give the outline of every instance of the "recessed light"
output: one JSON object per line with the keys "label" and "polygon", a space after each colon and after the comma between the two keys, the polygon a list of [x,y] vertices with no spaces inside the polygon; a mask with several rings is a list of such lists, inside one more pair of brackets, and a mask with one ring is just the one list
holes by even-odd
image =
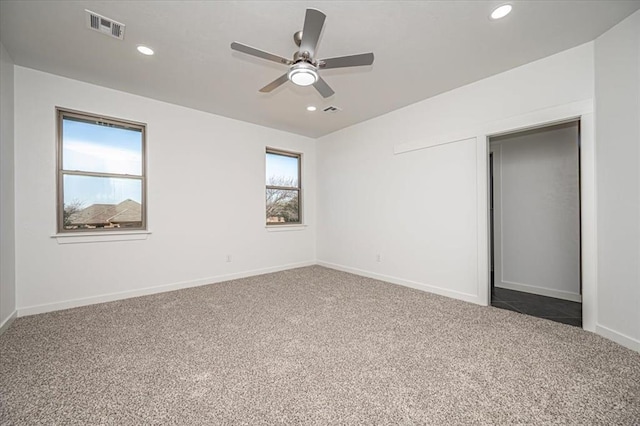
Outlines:
{"label": "recessed light", "polygon": [[312,112],[317,110],[318,109],[314,106],[307,106],[306,110],[307,108],[307,112],[308,111]]}
{"label": "recessed light", "polygon": [[150,48],[142,45],[138,45],[140,46],[137,46],[137,50],[142,54],[149,56],[154,54],[154,51]]}
{"label": "recessed light", "polygon": [[510,4],[504,4],[494,9],[490,16],[492,20],[497,20],[503,18],[509,14],[512,10],[512,5]]}

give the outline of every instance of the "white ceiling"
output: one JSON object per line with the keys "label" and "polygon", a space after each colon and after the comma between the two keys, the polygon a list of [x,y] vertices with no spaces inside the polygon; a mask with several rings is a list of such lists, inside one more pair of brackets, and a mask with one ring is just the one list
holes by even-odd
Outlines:
{"label": "white ceiling", "polygon": [[[505,1],[111,1],[2,1],[0,5],[0,40],[16,64],[220,115],[312,137],[318,137],[449,90],[592,40],[638,9],[640,1],[512,1],[515,10],[506,18],[497,22],[488,19],[491,9]],[[323,58],[374,51],[375,61],[372,66],[321,71],[321,75],[337,93],[325,100],[311,87],[301,88],[288,83],[268,94],[259,93],[258,89],[286,72],[285,66],[231,51],[229,44],[237,41],[289,58],[297,48],[292,40],[292,34],[302,28],[306,7],[321,9],[327,17],[317,56]],[[86,29],[84,8],[126,24],[124,42]],[[135,49],[141,43],[156,50],[156,56],[142,57]],[[341,108],[339,113],[325,113],[320,110],[331,105]],[[306,112],[306,105],[317,105],[318,112]]]}

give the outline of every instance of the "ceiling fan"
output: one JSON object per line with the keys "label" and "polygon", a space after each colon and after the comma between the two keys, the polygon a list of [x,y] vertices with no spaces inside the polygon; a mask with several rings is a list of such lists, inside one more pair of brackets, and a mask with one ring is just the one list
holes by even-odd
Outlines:
{"label": "ceiling fan", "polygon": [[294,41],[299,48],[294,54],[292,60],[236,42],[231,43],[231,49],[264,59],[290,66],[289,71],[259,90],[264,93],[270,92],[289,80],[296,85],[305,86],[313,85],[324,98],[331,96],[335,93],[327,83],[318,74],[318,70],[370,65],[374,62],[374,53],[369,53],[323,59],[315,59],[315,53],[326,16],[322,11],[309,8],[306,12],[303,30],[294,34]]}

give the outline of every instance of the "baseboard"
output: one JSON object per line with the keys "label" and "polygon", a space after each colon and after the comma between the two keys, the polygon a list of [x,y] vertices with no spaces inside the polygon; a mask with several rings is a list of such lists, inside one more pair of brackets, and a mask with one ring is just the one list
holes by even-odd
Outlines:
{"label": "baseboard", "polygon": [[476,304],[483,305],[482,301],[478,295],[470,294],[447,289],[409,280],[350,267],[323,261],[318,261],[317,264],[328,268],[350,273],[387,282],[428,292]]}
{"label": "baseboard", "polygon": [[596,334],[597,334],[608,339],[637,352],[640,352],[640,341],[628,336],[601,325],[596,324]]}
{"label": "baseboard", "polygon": [[495,287],[524,292],[544,296],[556,298],[576,302],[582,302],[582,296],[579,294],[557,290],[545,288],[519,283],[508,281],[500,281],[495,283]]}
{"label": "baseboard", "polygon": [[17,310],[14,310],[9,316],[0,323],[0,335],[2,335],[10,326],[13,321],[17,318],[17,314],[18,314]]}
{"label": "baseboard", "polygon": [[67,309],[101,303],[131,298],[188,288],[201,286],[226,281],[275,272],[307,266],[315,265],[316,261],[307,261],[293,264],[289,264],[228,274],[187,281],[180,282],[122,292],[101,295],[52,303],[18,308],[16,316],[20,317]]}

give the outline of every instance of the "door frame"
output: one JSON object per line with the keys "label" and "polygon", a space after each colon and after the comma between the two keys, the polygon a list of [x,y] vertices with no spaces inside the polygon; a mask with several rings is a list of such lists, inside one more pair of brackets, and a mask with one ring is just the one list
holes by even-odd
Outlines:
{"label": "door frame", "polygon": [[[491,227],[489,237],[491,241],[490,248],[490,263],[493,274],[492,279],[500,278],[499,282],[507,289],[518,290],[518,288],[509,286],[518,284],[535,286],[538,284],[506,280],[503,274],[504,262],[502,250],[504,246],[500,237],[503,233],[502,225],[505,217],[502,207],[503,199],[501,190],[503,181],[502,176],[502,161],[504,145],[502,141],[495,142],[497,138],[493,135],[488,137],[490,141],[489,152],[490,157],[489,174],[489,191],[490,195],[489,216]],[[581,242],[582,238],[580,225],[581,219],[580,198],[580,134],[579,130],[580,119],[566,121],[560,124],[570,124],[577,137],[577,142],[574,153],[577,167],[575,168],[576,180],[575,192],[577,204],[577,217],[578,243],[577,247],[578,263],[572,266],[571,270],[578,273],[578,283],[577,293],[569,292],[567,290],[549,289],[538,287],[540,292],[533,291],[533,294],[549,297],[557,297],[564,300],[582,303],[582,273]],[[499,136],[517,137],[524,134],[530,134],[529,132],[516,132],[503,134]],[[534,131],[544,131],[548,129],[557,129],[557,125],[537,127]],[[494,209],[491,208],[491,195],[493,198]],[[492,179],[494,188],[490,187]],[[564,139],[563,143],[571,141]],[[526,189],[521,186],[520,191]],[[505,144],[510,145],[511,141]],[[527,142],[528,145],[534,142]],[[496,206],[496,196],[498,204]],[[524,289],[520,291],[529,291]]]}
{"label": "door frame", "polygon": [[489,179],[490,137],[513,133],[579,120],[580,124],[580,207],[582,302],[583,329],[595,332],[597,319],[597,251],[596,206],[595,131],[592,98],[568,104],[540,110],[487,124],[476,135],[477,149],[478,237],[478,295],[482,304],[488,306],[491,300],[490,269],[490,234],[489,199]]}

